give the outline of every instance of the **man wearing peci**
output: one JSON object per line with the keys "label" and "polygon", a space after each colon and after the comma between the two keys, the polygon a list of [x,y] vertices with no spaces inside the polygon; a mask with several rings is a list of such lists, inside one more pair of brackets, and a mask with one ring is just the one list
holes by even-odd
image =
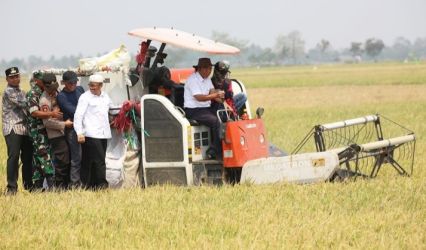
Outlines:
{"label": "man wearing peci", "polygon": [[82,183],[86,188],[97,189],[103,189],[108,187],[108,183],[106,179],[106,167],[105,160],[107,144],[107,139],[111,138],[111,134],[108,111],[112,106],[112,102],[108,95],[101,90],[103,85],[103,76],[95,74],[90,76],[89,81],[89,90],[80,96],[74,116],[74,128],[77,134],[78,141],[82,146],[82,155],[81,178]]}
{"label": "man wearing peci", "polygon": [[26,93],[20,89],[20,75],[18,67],[12,67],[5,70],[7,85],[2,97],[2,127],[7,149],[7,187],[6,194],[11,195],[16,194],[18,187],[17,183],[19,171],[19,157],[21,157],[22,167],[22,178],[24,189],[31,190],[33,185],[32,180],[32,143],[27,131],[26,122],[27,114]]}

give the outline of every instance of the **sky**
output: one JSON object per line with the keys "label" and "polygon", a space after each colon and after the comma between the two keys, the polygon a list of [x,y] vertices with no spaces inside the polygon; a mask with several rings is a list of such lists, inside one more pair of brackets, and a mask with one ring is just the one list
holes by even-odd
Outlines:
{"label": "sky", "polygon": [[348,48],[351,42],[363,42],[367,39],[373,37],[382,39],[386,45],[392,45],[396,37],[402,36],[412,41],[419,37],[426,37],[426,0],[271,0],[251,1],[213,0],[209,1],[193,0],[164,0],[160,1],[132,0],[107,1],[100,0],[0,0],[0,60],[10,60],[14,58],[24,58],[33,55],[45,58],[75,55],[94,56],[111,50],[125,44],[131,53],[137,53],[140,40],[126,34],[132,29],[144,27],[170,27],[210,38],[213,31],[228,33],[232,39],[247,40],[251,44],[273,48],[277,37],[281,34],[285,35],[296,30],[301,33],[308,49],[313,47],[322,39],[328,40],[334,49]]}

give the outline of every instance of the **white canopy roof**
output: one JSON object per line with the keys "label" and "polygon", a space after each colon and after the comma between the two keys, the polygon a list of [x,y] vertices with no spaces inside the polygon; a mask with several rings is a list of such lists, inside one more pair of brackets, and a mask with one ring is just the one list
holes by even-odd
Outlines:
{"label": "white canopy roof", "polygon": [[157,28],[141,28],[132,30],[127,34],[134,36],[142,38],[161,42],[162,43],[171,44],[176,46],[212,54],[237,54],[241,51],[237,48],[223,43],[213,41],[213,40],[202,37],[182,31],[171,28]]}

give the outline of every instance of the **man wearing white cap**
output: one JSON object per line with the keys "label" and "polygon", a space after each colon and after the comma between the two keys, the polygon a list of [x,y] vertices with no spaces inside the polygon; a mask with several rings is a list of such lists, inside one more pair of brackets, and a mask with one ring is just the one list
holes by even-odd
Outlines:
{"label": "man wearing white cap", "polygon": [[81,177],[82,184],[87,188],[100,189],[107,188],[108,184],[106,180],[106,169],[105,160],[107,144],[107,139],[111,138],[111,133],[108,115],[109,108],[112,106],[112,102],[108,95],[101,90],[104,80],[102,75],[90,75],[89,82],[89,90],[80,96],[74,116],[74,128],[78,138],[78,142],[82,144],[82,154]]}

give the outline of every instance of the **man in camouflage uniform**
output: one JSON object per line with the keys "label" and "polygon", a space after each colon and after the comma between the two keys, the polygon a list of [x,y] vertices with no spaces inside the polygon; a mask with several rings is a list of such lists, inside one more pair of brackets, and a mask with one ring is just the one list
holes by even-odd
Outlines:
{"label": "man in camouflage uniform", "polygon": [[33,141],[33,179],[35,188],[42,188],[44,179],[46,179],[49,188],[52,188],[54,184],[54,178],[53,180],[54,171],[49,144],[48,141],[47,132],[42,119],[46,119],[52,117],[62,119],[62,114],[58,111],[42,111],[39,107],[40,96],[42,95],[44,87],[42,80],[43,76],[41,72],[35,72],[33,75],[34,84],[31,89],[27,94],[27,100],[29,112],[28,121],[28,128],[30,136]]}
{"label": "man in camouflage uniform", "polygon": [[7,83],[7,86],[2,97],[2,128],[4,137],[6,142],[8,158],[7,161],[7,189],[6,194],[12,195],[16,194],[18,187],[17,183],[19,171],[19,159],[21,156],[22,168],[22,179],[24,188],[31,191],[32,185],[32,163],[31,165],[32,151],[31,140],[27,133],[26,122],[27,112],[26,114],[27,104],[26,106],[25,92],[20,89],[20,78],[19,69],[16,67],[11,67],[5,71]]}

